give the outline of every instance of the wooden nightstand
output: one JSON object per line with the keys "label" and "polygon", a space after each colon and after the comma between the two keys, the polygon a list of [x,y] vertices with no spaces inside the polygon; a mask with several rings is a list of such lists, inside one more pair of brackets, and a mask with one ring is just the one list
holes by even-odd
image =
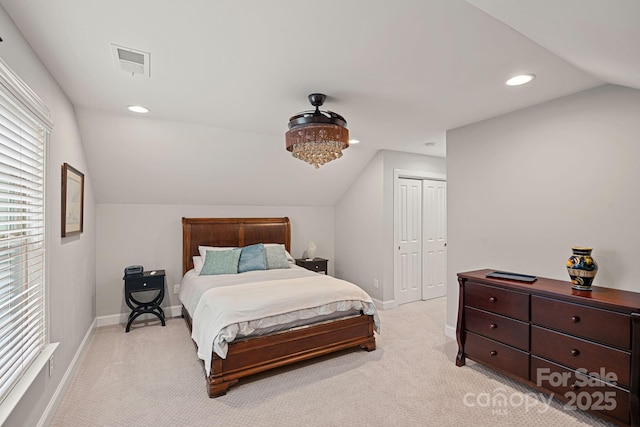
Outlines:
{"label": "wooden nightstand", "polygon": [[[162,326],[165,326],[165,315],[160,305],[164,299],[165,277],[165,270],[155,270],[153,271],[146,271],[140,274],[124,276],[125,286],[125,301],[132,311],[128,318],[128,322],[126,326],[126,332],[130,332],[130,326],[135,319],[142,314],[147,313],[155,315],[161,320]],[[147,302],[141,301],[134,298],[133,294],[137,292],[143,292],[146,291],[160,291],[152,300]]]}
{"label": "wooden nightstand", "polygon": [[328,260],[321,258],[315,257],[317,258],[309,259],[304,258],[302,259],[295,259],[296,265],[297,265],[312,271],[317,272],[323,272],[326,276],[328,273]]}

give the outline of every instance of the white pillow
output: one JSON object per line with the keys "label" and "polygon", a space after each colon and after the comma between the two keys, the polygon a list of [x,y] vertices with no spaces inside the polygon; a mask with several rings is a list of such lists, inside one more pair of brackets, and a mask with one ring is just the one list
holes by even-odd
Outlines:
{"label": "white pillow", "polygon": [[295,260],[291,255],[285,248],[285,245],[283,244],[271,243],[265,243],[264,245],[265,247],[280,246],[284,249],[285,249],[285,252],[287,260],[291,263],[295,263]]}
{"label": "white pillow", "polygon": [[199,246],[198,248],[200,255],[204,261],[205,257],[206,259],[206,251],[222,251],[234,249],[236,248],[232,247],[217,247],[203,246]]}
{"label": "white pillow", "polygon": [[192,257],[194,266],[194,270],[196,274],[200,274],[200,272],[204,264],[204,259],[200,256],[194,256]]}

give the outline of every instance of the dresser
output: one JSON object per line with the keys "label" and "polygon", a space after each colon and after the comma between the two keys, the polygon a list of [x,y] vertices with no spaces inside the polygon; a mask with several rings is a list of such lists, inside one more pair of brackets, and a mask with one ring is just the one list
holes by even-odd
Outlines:
{"label": "dresser", "polygon": [[539,278],[531,283],[486,277],[493,269],[458,273],[459,289],[459,305],[456,334],[458,345],[456,366],[464,366],[467,358],[477,362],[563,401],[567,410],[585,410],[616,424],[640,426],[640,293],[597,287],[589,291],[572,290],[570,282],[543,278]]}

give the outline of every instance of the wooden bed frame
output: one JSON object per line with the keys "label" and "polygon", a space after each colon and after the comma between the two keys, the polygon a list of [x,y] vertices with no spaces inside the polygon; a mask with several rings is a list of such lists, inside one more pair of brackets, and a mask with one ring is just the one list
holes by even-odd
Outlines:
{"label": "wooden bed frame", "polygon": [[[360,347],[368,351],[375,350],[374,323],[371,314],[352,317],[330,321],[307,327],[229,343],[227,357],[223,359],[213,352],[210,373],[206,378],[208,395],[212,398],[222,396],[241,378],[274,368],[309,359],[344,349],[355,347]],[[193,267],[192,257],[199,255],[198,246],[240,247],[258,243],[281,243],[290,252],[290,223],[288,217],[282,218],[182,218],[183,232],[183,274]],[[192,318],[183,305],[182,313],[190,329],[192,328]]]}

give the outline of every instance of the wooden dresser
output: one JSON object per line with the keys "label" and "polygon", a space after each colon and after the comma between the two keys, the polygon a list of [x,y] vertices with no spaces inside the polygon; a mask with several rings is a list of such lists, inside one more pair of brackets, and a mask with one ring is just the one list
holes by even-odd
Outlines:
{"label": "wooden dresser", "polygon": [[456,334],[459,348],[455,365],[464,366],[466,357],[566,402],[565,407],[586,410],[615,424],[640,426],[640,293],[597,287],[589,291],[573,291],[570,282],[541,278],[532,283],[489,278],[485,275],[495,270],[481,270],[457,274],[460,287],[458,318]]}

